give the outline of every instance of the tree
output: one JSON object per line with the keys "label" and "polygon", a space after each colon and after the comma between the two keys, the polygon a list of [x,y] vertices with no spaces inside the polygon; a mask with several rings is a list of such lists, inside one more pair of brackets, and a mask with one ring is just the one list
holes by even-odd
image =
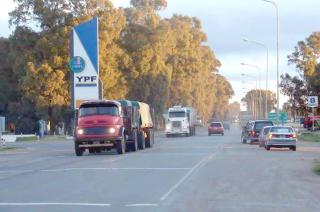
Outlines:
{"label": "tree", "polygon": [[306,106],[305,103],[307,99],[308,91],[305,83],[303,80],[296,76],[292,77],[288,74],[284,74],[286,75],[281,75],[281,81],[280,83],[281,93],[286,95],[289,96],[289,99],[287,107],[291,106],[291,114],[294,119],[295,119],[297,113],[304,114]]}
{"label": "tree", "polygon": [[319,62],[320,56],[320,32],[314,32],[304,41],[299,41],[293,53],[288,56],[288,60],[289,64],[294,64],[301,75],[306,82],[307,90],[315,95],[320,95],[319,90],[320,92],[320,66]]}
{"label": "tree", "polygon": [[[265,117],[266,111],[265,112],[266,95],[267,94],[267,104],[268,102],[267,108],[267,112],[271,112],[270,111],[275,109],[276,99],[276,95],[270,91],[268,90],[266,94],[266,92],[265,90],[259,90],[254,89],[249,91],[241,101],[246,103],[247,107],[247,110],[251,112],[252,113],[254,117],[259,118]],[[261,106],[262,111],[260,111],[260,104]],[[260,99],[260,95],[261,93],[261,97]]]}

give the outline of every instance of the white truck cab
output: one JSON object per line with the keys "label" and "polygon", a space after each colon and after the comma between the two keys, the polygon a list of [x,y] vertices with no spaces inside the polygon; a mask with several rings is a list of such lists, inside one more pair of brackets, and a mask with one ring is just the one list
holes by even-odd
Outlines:
{"label": "white truck cab", "polygon": [[172,135],[183,135],[188,136],[193,135],[194,130],[190,122],[190,108],[188,108],[180,106],[174,106],[168,109],[168,114],[166,122],[166,128],[165,132],[167,137],[171,136]]}

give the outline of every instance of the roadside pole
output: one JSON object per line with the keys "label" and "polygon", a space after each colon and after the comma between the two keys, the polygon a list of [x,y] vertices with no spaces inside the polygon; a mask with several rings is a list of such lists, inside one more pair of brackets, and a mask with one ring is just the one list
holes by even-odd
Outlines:
{"label": "roadside pole", "polygon": [[315,119],[315,114],[314,107],[312,107],[313,118],[312,131],[314,131]]}
{"label": "roadside pole", "polygon": [[313,112],[312,119],[312,131],[316,130],[315,129],[314,124],[315,126],[315,108],[319,107],[318,106],[318,96],[308,96],[308,101],[307,106],[312,108],[312,114]]}

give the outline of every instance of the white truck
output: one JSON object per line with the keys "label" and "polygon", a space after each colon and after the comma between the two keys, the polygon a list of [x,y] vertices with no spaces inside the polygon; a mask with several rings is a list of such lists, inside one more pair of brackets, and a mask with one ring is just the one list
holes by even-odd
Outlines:
{"label": "white truck", "polygon": [[191,107],[174,106],[168,109],[168,115],[166,121],[166,128],[165,132],[167,137],[175,135],[180,135],[191,136],[195,135],[195,130],[197,122],[197,113],[196,109]]}

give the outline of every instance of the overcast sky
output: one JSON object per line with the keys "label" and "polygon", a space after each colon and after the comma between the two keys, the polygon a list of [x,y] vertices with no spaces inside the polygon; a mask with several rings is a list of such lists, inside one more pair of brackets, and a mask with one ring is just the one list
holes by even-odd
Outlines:
{"label": "overcast sky", "polygon": [[[208,43],[211,47],[222,64],[219,72],[229,79],[235,91],[235,95],[233,100],[239,101],[244,95],[243,87],[251,89],[254,83],[251,79],[241,77],[241,73],[254,76],[258,76],[257,69],[239,65],[243,62],[259,66],[262,71],[262,80],[261,85],[263,89],[265,88],[266,62],[266,50],[261,47],[251,43],[242,42],[242,38],[246,38],[263,43],[269,48],[269,88],[275,92],[276,88],[276,28],[275,9],[272,5],[261,0],[168,0],[168,6],[166,10],[161,12],[161,16],[166,17],[170,17],[174,14],[179,14],[198,17],[202,23],[203,31],[208,35]],[[275,0],[279,8],[280,24],[280,73],[288,72],[292,74],[297,74],[293,66],[287,66],[287,55],[293,52],[294,47],[298,41],[303,40],[313,32],[320,30],[320,11],[320,0],[305,0],[301,1],[289,0]],[[0,36],[7,37],[10,33],[8,26],[8,12],[14,8],[13,0],[2,0],[2,5],[0,8]],[[129,5],[130,0],[112,0],[117,7],[120,6],[125,7]],[[282,102],[286,99],[282,96],[279,102]],[[243,79],[248,83],[242,84]]]}

